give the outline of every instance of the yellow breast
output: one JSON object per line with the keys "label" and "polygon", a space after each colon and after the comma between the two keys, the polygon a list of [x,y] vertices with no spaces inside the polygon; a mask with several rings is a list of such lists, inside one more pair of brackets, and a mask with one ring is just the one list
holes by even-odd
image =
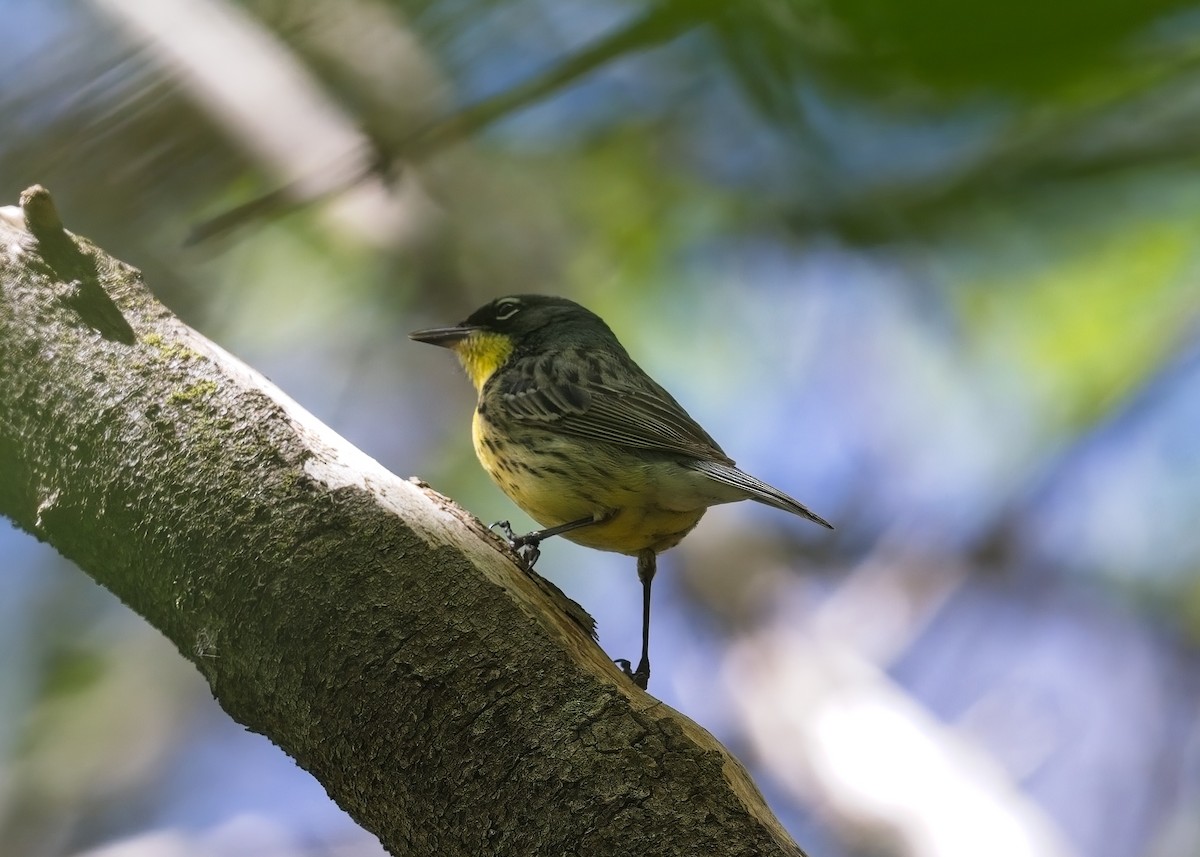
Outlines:
{"label": "yellow breast", "polygon": [[598,518],[598,523],[563,534],[567,539],[592,548],[634,554],[646,548],[662,551],[677,544],[699,521],[710,501],[697,495],[690,487],[691,475],[669,462],[652,462],[610,446],[544,432],[503,435],[494,424],[477,410],[473,420],[473,442],[478,459],[491,478],[517,505],[544,528],[592,517]]}

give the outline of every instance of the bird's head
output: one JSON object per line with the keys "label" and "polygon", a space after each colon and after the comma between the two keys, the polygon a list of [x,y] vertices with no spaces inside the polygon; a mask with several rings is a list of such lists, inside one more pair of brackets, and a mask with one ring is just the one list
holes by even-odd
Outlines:
{"label": "bird's head", "polygon": [[499,298],[481,307],[457,325],[416,331],[409,335],[414,340],[449,348],[454,351],[477,389],[481,389],[489,377],[515,354],[537,354],[559,347],[588,347],[601,342],[611,346],[617,343],[610,329],[598,316],[576,303],[564,298],[540,295],[513,295]]}

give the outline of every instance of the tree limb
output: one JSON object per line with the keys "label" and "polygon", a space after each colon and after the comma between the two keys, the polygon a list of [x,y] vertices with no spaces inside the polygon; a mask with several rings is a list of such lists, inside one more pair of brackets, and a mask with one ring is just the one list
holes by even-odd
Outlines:
{"label": "tree limb", "polygon": [[537,74],[505,90],[458,109],[418,127],[403,140],[385,140],[377,136],[370,141],[375,151],[374,159],[349,169],[335,169],[312,189],[312,180],[290,182],[194,225],[185,243],[196,244],[227,233],[255,219],[280,215],[298,207],[338,194],[376,174],[391,175],[407,164],[420,162],[482,131],[493,124],[573,84],[604,65],[637,51],[654,47],[679,35],[703,19],[702,8],[691,2],[668,1],[659,4]]}
{"label": "tree limb", "polygon": [[399,479],[327,429],[255,372],[188,328],[153,298],[136,271],[62,229],[47,192],[35,186],[22,195],[22,208],[0,208],[0,513],[59,550],[165,634],[204,675],[221,706],[235,719],[284,748],[393,853],[488,855],[637,854],[803,855],[769,811],[743,769],[705,730],[634,687],[596,646],[566,599],[521,570],[480,523],[420,483]]}

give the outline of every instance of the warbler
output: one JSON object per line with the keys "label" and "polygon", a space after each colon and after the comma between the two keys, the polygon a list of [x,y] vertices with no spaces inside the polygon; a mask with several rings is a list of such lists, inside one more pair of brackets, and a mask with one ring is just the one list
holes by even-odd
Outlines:
{"label": "warbler", "polygon": [[478,393],[472,430],[474,450],[485,471],[510,498],[544,528],[519,537],[502,521],[510,545],[532,569],[541,540],[557,534],[584,546],[636,556],[643,593],[642,652],[636,671],[624,660],[617,661],[640,688],[646,689],[650,673],[649,650],[650,599],[657,554],[674,546],[695,527],[709,506],[750,499],[796,514],[832,530],[831,524],[780,490],[744,472],[670,394],[637,366],[603,319],[569,299],[539,295],[515,295],[494,299],[457,325],[414,331],[411,339],[453,349]]}

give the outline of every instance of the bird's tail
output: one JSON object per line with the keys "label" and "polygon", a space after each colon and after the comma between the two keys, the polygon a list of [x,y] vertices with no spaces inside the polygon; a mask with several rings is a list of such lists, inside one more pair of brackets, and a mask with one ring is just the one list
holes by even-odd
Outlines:
{"label": "bird's tail", "polygon": [[710,460],[700,460],[688,463],[689,467],[720,483],[741,490],[746,497],[808,519],[829,529],[833,529],[833,525],[788,495],[759,479],[744,472],[732,465]]}

